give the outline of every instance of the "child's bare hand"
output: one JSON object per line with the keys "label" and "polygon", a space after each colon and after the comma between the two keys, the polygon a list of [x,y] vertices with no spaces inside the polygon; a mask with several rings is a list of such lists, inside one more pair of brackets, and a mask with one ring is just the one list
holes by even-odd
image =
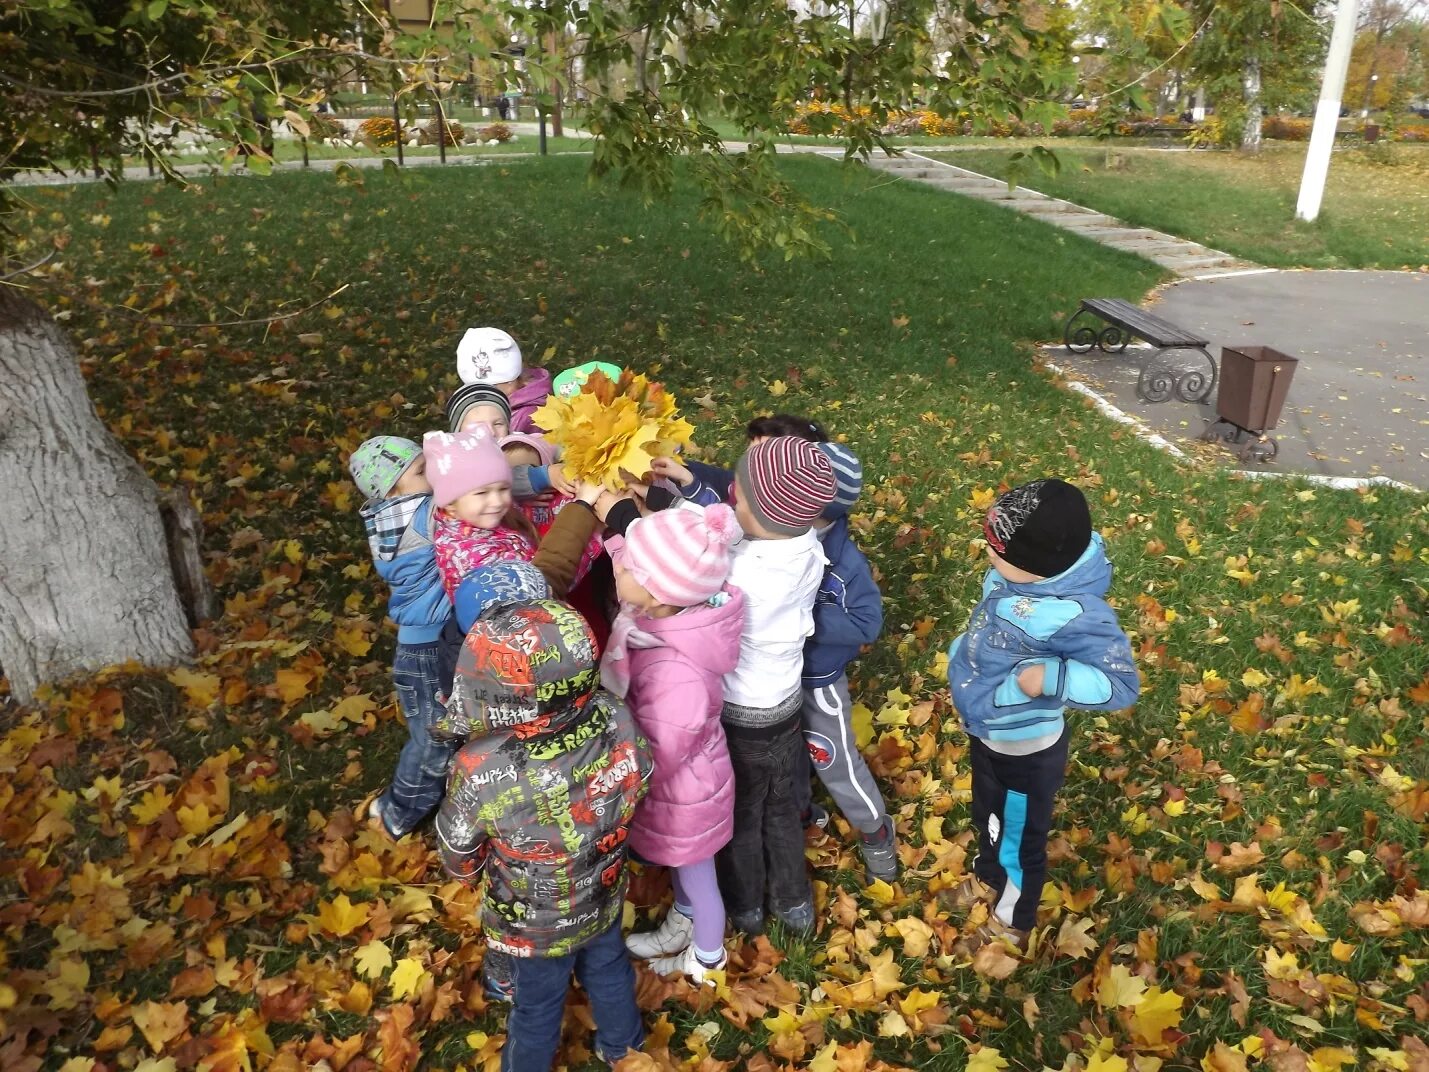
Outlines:
{"label": "child's bare hand", "polygon": [[605,492],[603,485],[594,483],[586,480],[581,480],[575,485],[575,498],[594,507],[600,498]]}
{"label": "child's bare hand", "polygon": [[1025,694],[1031,697],[1041,696],[1045,682],[1045,668],[1040,662],[1026,667],[1017,674],[1018,685]]}
{"label": "child's bare hand", "polygon": [[663,477],[682,487],[688,486],[695,480],[692,472],[675,458],[669,457],[660,457],[654,459],[651,466],[652,473],[658,477]]}
{"label": "child's bare hand", "polygon": [[554,462],[548,468],[548,478],[552,487],[562,494],[575,497],[577,493],[577,485],[566,474],[563,464],[559,462]]}

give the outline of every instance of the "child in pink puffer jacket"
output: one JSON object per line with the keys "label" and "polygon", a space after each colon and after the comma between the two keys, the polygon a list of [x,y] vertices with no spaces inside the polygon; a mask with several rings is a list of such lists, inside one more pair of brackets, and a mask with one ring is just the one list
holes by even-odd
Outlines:
{"label": "child in pink puffer jacket", "polygon": [[723,676],[736,668],[745,620],[745,596],[725,583],[730,569],[729,546],[742,535],[730,507],[719,505],[666,510],[631,523],[624,537],[608,538],[621,606],[602,665],[603,684],[627,701],[654,754],[654,770],[648,794],[636,811],[628,843],[634,855],[648,862],[673,868],[675,903],[658,930],[629,935],[626,945],[661,975],[687,974],[698,983],[725,964],[725,912],[716,876],[714,857],[733,833],[734,775],[722,725]]}

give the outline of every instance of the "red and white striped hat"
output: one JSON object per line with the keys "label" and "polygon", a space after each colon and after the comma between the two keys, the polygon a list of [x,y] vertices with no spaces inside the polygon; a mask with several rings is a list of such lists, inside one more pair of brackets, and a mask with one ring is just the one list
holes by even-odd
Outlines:
{"label": "red and white striped hat", "polygon": [[736,467],[737,492],[762,526],[776,535],[795,536],[806,532],[836,496],[838,488],[831,462],[815,445],[799,437],[784,436],[772,438],[750,445]]}
{"label": "red and white striped hat", "polygon": [[637,521],[628,528],[620,558],[621,565],[660,602],[670,606],[687,607],[703,603],[722,590],[730,572],[730,546],[742,535],[732,509],[722,503],[701,509],[681,508],[661,511]]}

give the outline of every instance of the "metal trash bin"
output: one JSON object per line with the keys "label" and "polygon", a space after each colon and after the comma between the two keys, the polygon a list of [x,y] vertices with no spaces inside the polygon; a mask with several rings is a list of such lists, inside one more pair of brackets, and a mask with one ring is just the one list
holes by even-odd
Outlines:
{"label": "metal trash bin", "polygon": [[1216,408],[1219,419],[1201,437],[1212,442],[1220,440],[1243,446],[1239,453],[1242,461],[1273,459],[1278,452],[1278,444],[1267,433],[1278,424],[1298,362],[1295,358],[1267,346],[1242,346],[1237,348],[1223,347]]}

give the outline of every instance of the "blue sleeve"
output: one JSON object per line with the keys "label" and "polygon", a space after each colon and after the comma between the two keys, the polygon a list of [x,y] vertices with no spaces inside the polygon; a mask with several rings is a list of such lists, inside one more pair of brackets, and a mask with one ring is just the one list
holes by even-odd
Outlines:
{"label": "blue sleeve", "polygon": [[547,466],[516,465],[511,467],[512,473],[512,497],[521,500],[533,498],[549,490],[551,486]]}
{"label": "blue sleeve", "polygon": [[1120,627],[1112,610],[1108,606],[1101,611],[1091,610],[1071,622],[1055,635],[1052,642],[1059,654],[1060,670],[1056,693],[1048,692],[1052,679],[1050,671],[1044,693],[1056,696],[1068,706],[1101,710],[1120,710],[1135,704],[1140,692],[1140,680],[1128,637]]}
{"label": "blue sleeve", "polygon": [[728,490],[733,482],[734,476],[732,471],[705,463],[691,460],[684,463],[695,477],[690,485],[683,487],[681,491],[685,498],[698,504],[704,506],[727,502]]}
{"label": "blue sleeve", "polygon": [[826,572],[814,607],[815,637],[821,643],[851,646],[861,646],[876,641],[881,632],[883,621],[882,598],[866,559],[858,550],[850,545],[851,554],[847,554]]}

